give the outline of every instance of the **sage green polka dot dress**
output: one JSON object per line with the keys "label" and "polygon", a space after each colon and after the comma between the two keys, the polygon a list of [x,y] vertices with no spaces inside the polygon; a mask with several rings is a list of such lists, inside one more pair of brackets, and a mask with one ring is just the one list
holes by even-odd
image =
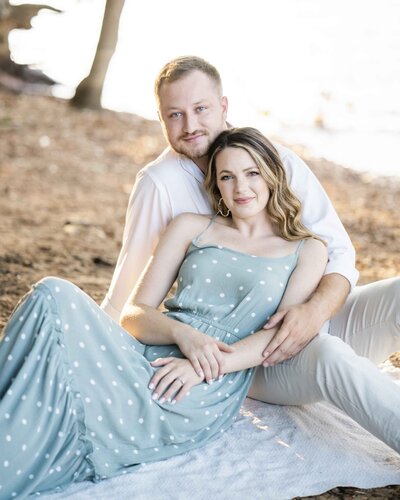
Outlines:
{"label": "sage green polka dot dress", "polygon": [[[212,384],[202,383],[194,387],[185,399],[174,405],[152,400],[148,384],[155,370],[148,362],[160,357],[182,356],[176,345],[158,346],[145,346],[133,338],[98,307],[96,303],[72,283],[58,278],[48,277],[37,283],[17,307],[6,326],[5,335],[0,345],[0,451],[0,499],[21,498],[38,492],[57,491],[74,482],[86,480],[96,481],[132,471],[141,463],[165,459],[203,445],[227,430],[232,424],[245,397],[252,379],[253,369],[228,374]],[[279,304],[289,277],[296,264],[298,252],[281,258],[256,257],[216,245],[201,246],[194,240],[180,269],[176,296],[165,303],[169,316],[186,323],[212,337],[231,344],[260,329]]]}

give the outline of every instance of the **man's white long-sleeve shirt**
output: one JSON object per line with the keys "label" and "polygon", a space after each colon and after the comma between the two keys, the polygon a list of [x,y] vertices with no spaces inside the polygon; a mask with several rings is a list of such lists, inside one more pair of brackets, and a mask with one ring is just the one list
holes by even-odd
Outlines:
{"label": "man's white long-sleeve shirt", "polygon": [[[130,197],[126,217],[122,246],[109,290],[101,306],[112,318],[118,321],[123,307],[153,252],[161,235],[170,221],[179,214],[187,212],[203,214],[212,214],[212,209],[203,185],[204,175],[197,165],[191,160],[167,148],[157,159],[139,171]],[[322,186],[306,164],[294,153],[286,147],[275,144],[286,171],[289,184],[302,203],[302,223],[328,243],[329,260],[324,274],[337,273],[346,277],[353,288],[358,278],[358,273],[355,267],[355,252],[348,235]]]}

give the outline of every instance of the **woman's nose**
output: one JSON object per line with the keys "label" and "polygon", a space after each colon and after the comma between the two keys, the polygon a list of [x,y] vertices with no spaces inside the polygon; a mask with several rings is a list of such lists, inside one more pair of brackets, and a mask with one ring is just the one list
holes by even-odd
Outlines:
{"label": "woman's nose", "polygon": [[248,186],[247,179],[244,177],[238,176],[236,179],[235,187],[235,191],[238,193],[244,192],[246,191]]}

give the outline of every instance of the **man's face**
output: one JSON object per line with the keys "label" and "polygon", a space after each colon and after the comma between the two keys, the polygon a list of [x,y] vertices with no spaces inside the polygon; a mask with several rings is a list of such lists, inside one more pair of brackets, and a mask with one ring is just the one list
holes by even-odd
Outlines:
{"label": "man's face", "polygon": [[221,97],[217,86],[211,78],[203,72],[196,70],[189,73],[182,78],[174,82],[162,85],[159,94],[159,117],[166,138],[173,149],[177,152],[185,155],[195,162],[206,155],[210,145],[219,133],[226,128],[227,101],[226,97]]}

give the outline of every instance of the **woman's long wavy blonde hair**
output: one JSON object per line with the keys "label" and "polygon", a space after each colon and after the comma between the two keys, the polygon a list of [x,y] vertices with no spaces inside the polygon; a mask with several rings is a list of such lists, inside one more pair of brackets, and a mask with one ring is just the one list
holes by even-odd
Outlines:
{"label": "woman's long wavy blonde hair", "polygon": [[289,187],[284,167],[277,151],[271,142],[256,129],[249,127],[242,128],[233,128],[223,131],[214,141],[210,147],[208,154],[209,162],[207,175],[205,181],[205,188],[216,213],[219,209],[218,203],[221,197],[217,184],[216,159],[219,153],[226,148],[241,148],[248,152],[256,164],[270,191],[270,195],[266,209],[279,235],[284,239],[290,241],[308,238],[314,238],[323,241],[301,223],[301,202]]}

